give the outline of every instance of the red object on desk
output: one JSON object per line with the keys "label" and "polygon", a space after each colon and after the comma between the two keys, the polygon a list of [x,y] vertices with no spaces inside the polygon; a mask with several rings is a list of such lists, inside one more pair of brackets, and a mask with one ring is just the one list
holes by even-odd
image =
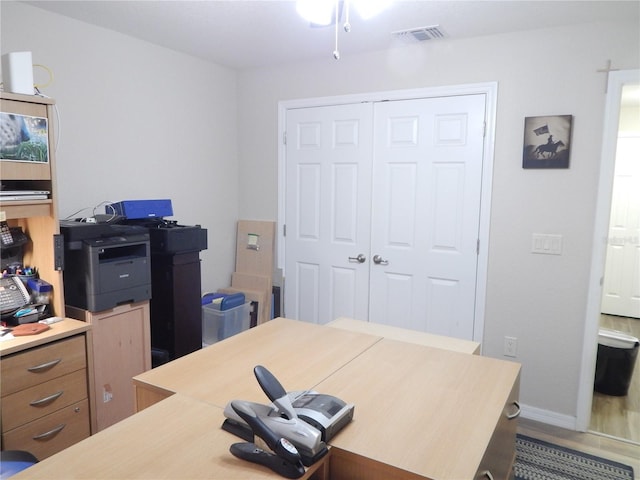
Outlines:
{"label": "red object on desk", "polygon": [[50,327],[49,325],[38,323],[29,323],[27,324],[23,324],[13,327],[11,333],[15,336],[20,336],[35,335],[47,331]]}

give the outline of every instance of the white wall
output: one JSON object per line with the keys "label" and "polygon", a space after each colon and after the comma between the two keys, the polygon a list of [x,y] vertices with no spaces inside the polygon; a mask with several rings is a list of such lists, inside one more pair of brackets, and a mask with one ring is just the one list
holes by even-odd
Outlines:
{"label": "white wall", "polygon": [[[342,58],[336,63],[327,46],[327,60],[239,73],[239,130],[248,139],[240,145],[241,180],[240,216],[275,220],[277,213],[277,103],[283,100],[367,92],[493,81],[498,81],[498,105],[491,220],[489,271],[483,352],[502,359],[503,339],[506,335],[518,337],[518,358],[522,365],[521,401],[556,418],[555,422],[570,425],[575,420],[592,244],[595,205],[602,134],[606,75],[598,72],[610,58],[615,69],[637,68],[639,64],[638,25],[615,25],[601,24],[534,31],[465,40],[432,41],[412,48]],[[526,116],[569,114],[574,116],[573,145],[569,170],[522,170],[523,121]],[[563,254],[559,256],[531,255],[531,237],[534,232],[563,235]]]}
{"label": "white wall", "polygon": [[[238,189],[236,91],[236,72],[114,32],[15,2],[1,2],[1,52],[32,51],[34,64],[44,64],[54,72],[54,82],[42,92],[56,99],[61,118],[61,135],[57,156],[59,211],[62,218],[89,207],[77,216],[90,216],[93,207],[104,201],[169,198],[173,201],[174,219],[185,225],[200,224],[208,230],[208,250],[202,252],[202,288],[206,291],[228,286],[234,266],[235,227],[238,216]],[[35,68],[35,83],[43,83],[49,78],[41,69]]]}

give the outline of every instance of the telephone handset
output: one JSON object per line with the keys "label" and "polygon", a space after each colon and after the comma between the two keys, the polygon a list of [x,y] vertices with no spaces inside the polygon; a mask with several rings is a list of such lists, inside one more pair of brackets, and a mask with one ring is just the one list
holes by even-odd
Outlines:
{"label": "telephone handset", "polygon": [[20,278],[14,276],[0,277],[0,310],[2,317],[9,316],[21,308],[30,303],[30,296],[26,288]]}
{"label": "telephone handset", "polygon": [[254,442],[235,443],[231,445],[230,452],[235,456],[244,460],[264,465],[283,476],[290,479],[297,479],[304,475],[306,471],[299,452],[295,446],[287,439],[277,434],[265,424],[255,411],[249,402],[234,400],[231,404],[232,409],[249,425],[254,435],[262,439],[273,453],[261,449]]}
{"label": "telephone handset", "polygon": [[1,246],[4,248],[10,248],[19,246],[23,245],[28,242],[28,238],[25,234],[20,227],[10,227],[6,221],[2,221],[0,224],[0,236]]}

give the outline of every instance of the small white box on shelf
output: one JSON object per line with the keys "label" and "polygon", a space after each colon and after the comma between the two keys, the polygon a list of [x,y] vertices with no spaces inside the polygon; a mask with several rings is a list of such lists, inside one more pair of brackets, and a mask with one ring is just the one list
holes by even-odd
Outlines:
{"label": "small white box on shelf", "polygon": [[246,302],[245,304],[226,310],[220,310],[210,303],[202,306],[202,345],[205,347],[249,329],[250,325],[250,314],[251,302]]}
{"label": "small white box on shelf", "polygon": [[22,94],[34,95],[34,82],[33,75],[32,52],[27,51],[23,52],[12,52],[2,55],[1,62],[2,66],[4,91],[8,92]]}

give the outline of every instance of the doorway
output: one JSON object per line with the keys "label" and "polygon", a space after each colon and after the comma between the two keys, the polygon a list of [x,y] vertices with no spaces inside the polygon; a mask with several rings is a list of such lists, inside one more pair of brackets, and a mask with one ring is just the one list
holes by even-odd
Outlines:
{"label": "doorway", "polygon": [[[626,84],[622,87],[615,159],[610,221],[604,275],[600,327],[623,332],[636,338],[640,338],[640,264],[638,256],[638,234],[640,227],[640,139],[640,84]],[[636,371],[632,379],[628,394],[624,396],[612,396],[595,391],[592,403],[590,430],[631,441],[640,444],[640,374]]]}
{"label": "doorway", "polygon": [[[633,275],[637,275],[637,268],[625,269],[619,268],[626,262],[615,258],[622,256],[623,250],[635,243],[631,250],[637,251],[637,224],[632,235],[617,235],[616,230],[610,231],[611,226],[618,229],[624,227],[617,217],[616,204],[628,194],[637,192],[637,184],[625,189],[628,167],[638,165],[640,134],[637,128],[640,111],[640,98],[629,95],[632,90],[638,91],[640,84],[640,70],[609,72],[604,125],[604,132],[591,268],[590,287],[585,326],[583,357],[578,403],[576,428],[581,431],[589,430],[635,442],[639,441],[624,430],[629,428],[629,418],[638,417],[638,411],[634,413],[626,409],[637,409],[640,399],[632,386],[627,397],[594,398],[593,387],[599,328],[621,325],[626,321],[640,322],[640,319],[635,319],[637,307],[628,287],[638,288],[637,278],[633,281]],[[593,409],[599,409],[605,404],[609,404],[609,411],[621,410],[617,419],[607,414],[591,416]],[[636,221],[639,207],[637,200],[632,200]],[[633,378],[640,379],[640,372],[635,371]],[[603,315],[602,311],[616,313],[612,316]],[[626,175],[614,181],[621,172]],[[616,301],[615,296],[622,297]]]}
{"label": "doorway", "polygon": [[[381,93],[350,98],[345,97],[283,103],[281,107],[281,127],[288,141],[281,149],[279,222],[286,223],[287,235],[279,241],[279,265],[285,266],[285,314],[289,317],[324,323],[341,315],[384,323],[392,316],[398,326],[482,341],[488,231],[488,216],[493,147],[493,120],[495,116],[495,85],[484,85]],[[427,145],[434,137],[441,142],[435,148],[458,152],[474,142],[477,170],[475,196],[469,203],[476,209],[471,244],[465,247],[472,254],[473,266],[467,292],[469,314],[470,322],[462,327],[446,323],[429,325],[424,312],[429,308],[449,311],[454,301],[445,304],[461,286],[442,275],[425,275],[420,286],[414,287],[412,274],[404,274],[401,265],[412,267],[429,250],[427,240],[416,248],[413,230],[424,227],[418,222],[434,212],[414,212],[416,204],[433,207],[438,200],[463,212],[465,199],[454,192],[472,191],[455,184],[461,167],[453,161],[435,172],[425,159],[435,156],[422,153],[421,163],[403,156],[413,148],[421,125],[439,126],[439,137],[430,130],[419,143]],[[455,254],[455,242],[462,236],[452,220],[455,212],[448,211],[440,224],[448,228],[435,240],[449,243],[442,249],[450,261]],[[410,292],[427,292],[429,279],[440,291],[429,305],[427,296]],[[330,248],[319,248],[320,227],[331,233]],[[324,128],[329,134],[331,151],[322,152],[319,142]],[[318,161],[332,156],[336,159],[322,172]],[[306,250],[309,262],[296,259],[297,249]],[[332,268],[323,270],[319,265],[323,254]],[[291,204],[303,202],[309,214],[299,214],[303,209]],[[328,223],[318,212],[329,212],[333,215]],[[370,211],[354,213],[356,206],[366,206]],[[370,315],[371,310],[387,313],[375,318]],[[467,112],[469,100],[473,98],[477,105]],[[442,184],[441,194],[428,199],[430,192],[437,192]],[[439,260],[431,258],[424,264],[436,265]],[[398,150],[389,156],[389,145]],[[400,254],[412,249],[404,260]],[[430,188],[419,187],[431,180]],[[473,131],[472,135],[466,136],[466,127]],[[332,252],[339,252],[331,264]]]}

